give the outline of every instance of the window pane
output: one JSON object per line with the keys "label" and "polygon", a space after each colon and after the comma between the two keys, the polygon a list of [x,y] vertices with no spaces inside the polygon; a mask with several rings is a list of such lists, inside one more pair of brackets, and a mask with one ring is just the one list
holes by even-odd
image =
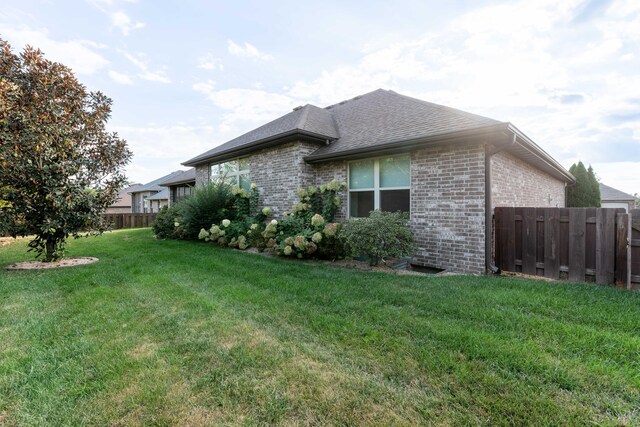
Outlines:
{"label": "window pane", "polygon": [[218,175],[219,175],[219,165],[211,165],[210,170],[210,176],[212,180]]}
{"label": "window pane", "polygon": [[250,180],[248,175],[240,175],[240,187],[248,191],[251,189],[251,185]]}
{"label": "window pane", "polygon": [[405,156],[397,156],[388,158],[380,159],[380,187],[408,187],[410,184],[410,164],[409,157]]}
{"label": "window pane", "polygon": [[223,163],[219,165],[220,170],[220,174],[227,175],[229,175],[235,172],[237,172],[237,161],[232,161],[224,163]]}
{"label": "window pane", "polygon": [[362,160],[349,163],[349,185],[351,189],[374,188],[374,160]]}
{"label": "window pane", "polygon": [[366,217],[369,215],[370,211],[374,210],[374,191],[364,191],[360,192],[350,192],[350,217]]}
{"label": "window pane", "polygon": [[249,162],[248,158],[238,159],[238,170],[240,171],[249,170]]}
{"label": "window pane", "polygon": [[225,176],[222,180],[225,184],[232,185],[238,185],[237,179],[237,175],[234,175],[230,176]]}
{"label": "window pane", "polygon": [[404,212],[410,212],[410,190],[406,190],[388,190],[380,191],[380,208],[382,211],[393,212],[399,211]]}

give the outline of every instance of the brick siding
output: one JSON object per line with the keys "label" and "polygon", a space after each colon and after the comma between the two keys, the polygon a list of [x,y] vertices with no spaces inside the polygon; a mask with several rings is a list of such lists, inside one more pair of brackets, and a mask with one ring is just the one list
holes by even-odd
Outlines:
{"label": "brick siding", "polygon": [[[335,161],[325,163],[315,164],[314,169],[316,174],[315,185],[320,186],[329,183],[334,179],[341,183],[347,181],[347,161]],[[347,217],[347,191],[341,192],[341,205],[334,218],[335,221],[345,221]]]}
{"label": "brick siding", "polygon": [[484,274],[484,246],[485,238],[484,215],[484,147],[476,145],[472,146],[428,148],[411,153],[411,227],[415,237],[416,251],[413,262],[424,265],[458,272]]}
{"label": "brick siding", "polygon": [[492,207],[500,206],[521,207],[525,206],[534,207],[565,207],[565,184],[561,181],[519,159],[506,152],[500,152],[491,157]]}
{"label": "brick siding", "polygon": [[274,217],[281,218],[285,211],[290,211],[293,204],[298,202],[297,189],[308,186],[315,183],[315,173],[312,165],[306,163],[303,158],[318,149],[318,145],[304,142],[293,142],[278,146],[257,151],[249,157],[250,165],[250,177],[252,182],[256,184],[260,192],[260,205],[273,208]]}
{"label": "brick siding", "polygon": [[[484,182],[484,147],[476,144],[425,148],[411,153],[411,217],[410,226],[415,236],[416,250],[413,261],[418,264],[464,273],[483,274],[485,270]],[[271,206],[277,218],[299,201],[295,190],[312,184],[321,185],[335,179],[341,182],[347,180],[348,166],[347,161],[338,161],[309,165],[303,159],[318,148],[314,143],[294,142],[261,150],[249,155],[251,180],[259,187],[262,206]],[[495,206],[564,206],[564,183],[504,152],[492,156],[492,189]],[[209,180],[209,165],[196,166],[196,181],[198,186]],[[335,219],[344,221],[347,217],[347,191],[342,196],[342,205]]]}

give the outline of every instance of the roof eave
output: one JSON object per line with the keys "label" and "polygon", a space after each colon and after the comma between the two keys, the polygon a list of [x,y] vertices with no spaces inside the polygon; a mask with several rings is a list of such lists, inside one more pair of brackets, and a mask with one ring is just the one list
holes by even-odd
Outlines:
{"label": "roof eave", "polygon": [[550,155],[540,147],[527,136],[511,123],[508,123],[508,130],[512,132],[516,135],[518,144],[526,149],[539,159],[546,165],[562,177],[567,183],[575,183],[576,181],[575,177],[561,165]]}
{"label": "roof eave", "polygon": [[293,130],[269,137],[254,141],[250,143],[206,156],[198,156],[183,163],[181,165],[194,167],[200,164],[226,160],[247,154],[257,150],[270,147],[284,143],[297,140],[301,140],[318,143],[324,143],[337,139],[331,136],[323,135],[298,129]]}
{"label": "roof eave", "polygon": [[167,187],[184,184],[193,183],[194,183],[195,186],[195,178],[189,178],[191,179],[179,180],[181,181],[168,182],[160,184],[159,185],[163,187]]}
{"label": "roof eave", "polygon": [[452,142],[477,141],[478,137],[483,140],[491,136],[506,136],[505,130],[508,128],[508,123],[499,123],[476,128],[425,137],[390,141],[386,143],[333,153],[317,155],[311,154],[303,159],[309,163],[318,163],[335,160],[347,160],[361,158],[371,154],[389,154],[412,151],[416,149],[448,142]]}

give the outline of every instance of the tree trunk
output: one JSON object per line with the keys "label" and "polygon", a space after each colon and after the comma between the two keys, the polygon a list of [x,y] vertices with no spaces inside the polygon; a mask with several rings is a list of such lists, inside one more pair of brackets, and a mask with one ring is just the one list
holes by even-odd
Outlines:
{"label": "tree trunk", "polygon": [[56,257],[57,239],[53,238],[49,238],[46,240],[45,253],[45,262],[50,262],[54,261]]}

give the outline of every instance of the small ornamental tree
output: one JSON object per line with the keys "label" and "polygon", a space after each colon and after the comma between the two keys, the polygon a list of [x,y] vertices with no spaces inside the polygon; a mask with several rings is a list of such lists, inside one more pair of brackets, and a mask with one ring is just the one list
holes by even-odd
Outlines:
{"label": "small ornamental tree", "polygon": [[89,92],[76,78],[69,67],[45,59],[42,52],[28,46],[20,55],[14,54],[8,43],[0,39],[0,187],[2,191],[0,210],[0,234],[8,233],[13,236],[36,236],[29,244],[37,257],[44,255],[45,261],[52,261],[62,257],[65,240],[70,236],[78,237],[81,231],[102,232],[107,226],[102,215],[105,209],[116,200],[117,191],[127,182],[122,169],[130,160],[131,154],[124,140],[115,133],[107,132],[105,126],[110,115],[112,100],[99,92]]}
{"label": "small ornamental tree", "polygon": [[576,179],[576,183],[567,189],[567,207],[600,207],[601,202],[600,197],[599,183],[591,166],[587,170],[581,161],[576,164],[573,164],[569,170]]}

